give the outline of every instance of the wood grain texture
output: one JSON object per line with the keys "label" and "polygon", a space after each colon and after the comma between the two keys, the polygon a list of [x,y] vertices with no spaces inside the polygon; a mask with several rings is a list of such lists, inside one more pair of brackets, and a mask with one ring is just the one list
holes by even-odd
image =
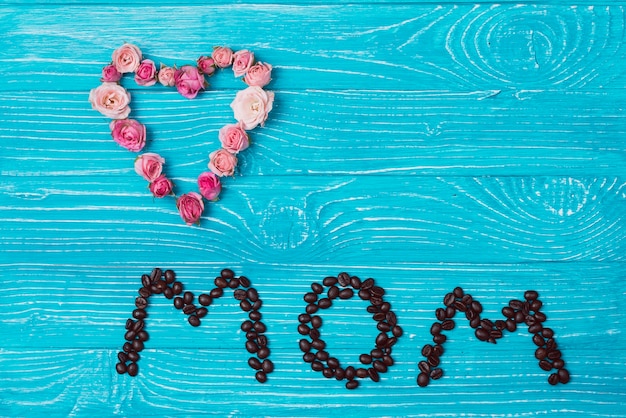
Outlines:
{"label": "wood grain texture", "polygon": [[[623,417],[626,404],[625,276],[626,272],[625,19],[625,2],[436,2],[338,1],[277,2],[202,1],[186,7],[170,1],[102,1],[4,2],[0,9],[0,253],[4,297],[0,299],[0,417],[63,416],[296,416],[533,417]],[[111,141],[107,122],[86,101],[113,49],[125,41],[137,43],[149,57],[167,64],[190,63],[217,44],[254,50],[259,58],[274,65],[275,108],[266,126],[252,133],[253,146],[241,156],[238,176],[226,180],[220,202],[209,204],[199,227],[183,225],[172,199],[154,200],[132,169],[133,155]],[[302,361],[296,326],[310,284],[343,271],[377,279],[405,331],[394,350],[395,365],[377,383],[366,381],[354,392],[312,370]],[[175,270],[186,289],[198,294],[211,290],[214,278],[224,266],[250,277],[264,301],[262,312],[276,369],[265,385],[257,383],[248,365],[240,323],[246,318],[227,291],[197,330],[164,297],[151,298],[147,328],[150,333],[136,379],[118,375],[114,368],[142,275],[156,266]],[[148,125],[149,151],[162,153],[178,194],[195,189],[195,176],[206,168],[207,154],[218,146],[217,130],[234,119],[228,106],[241,82],[219,73],[196,101],[161,88],[139,88],[128,80],[134,116]],[[503,306],[530,288],[538,291],[573,380],[566,385],[550,386],[534,355],[535,348],[526,329],[507,335],[495,345],[479,342],[465,320],[448,334],[442,365],[445,376],[422,389],[416,385],[421,346],[432,341],[429,331],[444,295],[457,285],[482,302],[486,317],[497,319]],[[377,332],[363,302],[352,298],[324,312],[322,333],[333,355],[357,365],[359,353],[370,350]]]}

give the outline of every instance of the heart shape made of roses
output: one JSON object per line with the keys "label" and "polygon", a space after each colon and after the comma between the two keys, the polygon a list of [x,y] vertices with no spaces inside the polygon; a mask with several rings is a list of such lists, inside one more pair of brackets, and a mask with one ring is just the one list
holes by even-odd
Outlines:
{"label": "heart shape made of roses", "polygon": [[235,77],[241,78],[247,87],[237,93],[231,105],[236,123],[225,124],[219,131],[218,137],[222,147],[209,154],[208,169],[197,176],[198,192],[192,191],[176,196],[173,183],[164,172],[165,159],[157,153],[144,153],[137,156],[134,163],[135,172],[149,182],[148,188],[155,198],[174,197],[179,214],[187,225],[198,224],[205,208],[205,201],[216,201],[222,189],[221,178],[233,176],[238,162],[237,154],[247,149],[251,143],[248,132],[264,124],[273,106],[274,93],[263,88],[272,80],[272,65],[255,60],[254,53],[246,49],[235,51],[227,47],[214,47],[211,55],[200,56],[194,65],[172,66],[161,65],[158,70],[153,60],[144,57],[141,50],[135,45],[127,43],[113,51],[111,63],[103,67],[100,87],[90,90],[89,101],[93,108],[112,120],[109,124],[113,141],[132,152],[141,152],[147,143],[146,126],[131,117],[131,94],[120,83],[125,74],[134,74],[134,81],[141,86],[159,85],[175,88],[184,98],[193,99],[209,86],[206,77],[211,77],[219,70],[231,68]]}

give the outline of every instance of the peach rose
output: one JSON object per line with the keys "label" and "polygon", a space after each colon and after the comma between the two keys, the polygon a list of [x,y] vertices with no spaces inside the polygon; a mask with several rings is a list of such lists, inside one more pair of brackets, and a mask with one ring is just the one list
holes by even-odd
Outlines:
{"label": "peach rose", "polygon": [[182,96],[191,99],[195,98],[199,91],[204,88],[206,83],[203,75],[199,71],[197,67],[189,65],[186,65],[175,71],[175,84],[178,91]]}
{"label": "peach rose", "polygon": [[204,209],[204,203],[201,196],[198,193],[191,192],[182,195],[176,200],[176,205],[183,220],[187,225],[191,225],[194,223],[198,223]]}
{"label": "peach rose", "polygon": [[272,65],[259,62],[251,67],[250,68],[244,77],[244,82],[251,86],[256,86],[263,87],[267,85],[271,81],[271,77]]}
{"label": "peach rose", "polygon": [[104,82],[98,87],[90,91],[89,100],[93,108],[102,114],[112,119],[123,119],[127,118],[131,110],[129,106],[130,102],[130,93],[117,83],[109,82]]}
{"label": "peach rose", "polygon": [[209,155],[209,162],[208,167],[212,172],[221,177],[224,176],[232,176],[238,161],[236,157],[232,154],[224,149],[220,149],[213,152]]}
{"label": "peach rose", "polygon": [[268,92],[257,86],[251,86],[243,90],[239,91],[230,106],[233,110],[235,119],[241,123],[242,127],[246,130],[254,129],[259,124],[263,126],[273,106],[274,92]]}
{"label": "peach rose", "polygon": [[215,71],[215,63],[213,58],[205,56],[201,56],[197,61],[197,65],[200,71],[204,74],[208,76],[211,76]]}
{"label": "peach rose", "polygon": [[223,127],[219,130],[218,136],[223,148],[229,152],[235,154],[248,148],[249,144],[249,138],[245,130],[238,124],[231,124]]}
{"label": "peach rose", "polygon": [[128,73],[136,71],[140,64],[142,55],[141,50],[135,45],[126,43],[113,52],[112,57],[113,64],[120,73]]}
{"label": "peach rose", "polygon": [[208,200],[217,200],[218,197],[221,191],[221,182],[218,176],[212,172],[202,172],[198,177],[197,181],[199,190],[201,195]]}
{"label": "peach rose", "polygon": [[172,193],[173,185],[171,181],[167,179],[165,175],[161,174],[160,176],[156,178],[153,182],[150,183],[149,188],[153,195],[158,198],[162,198]]}
{"label": "peach rose", "polygon": [[115,82],[119,81],[122,77],[122,75],[117,69],[114,65],[111,64],[106,66],[102,69],[102,74],[101,81],[104,82]]}
{"label": "peach rose", "polygon": [[111,134],[114,141],[123,147],[131,151],[136,152],[140,151],[145,146],[146,140],[146,126],[133,119],[125,119],[119,120],[112,120],[110,124]]}
{"label": "peach rose", "polygon": [[233,52],[231,48],[225,47],[215,47],[212,53],[212,57],[214,60],[217,67],[223,68],[227,68],[232,64],[233,60]]}
{"label": "peach rose", "polygon": [[137,174],[138,174],[146,180],[150,182],[154,181],[161,175],[162,171],[162,167],[165,161],[161,156],[155,153],[144,153],[135,159],[134,167]]}
{"label": "peach rose", "polygon": [[142,61],[136,71],[135,76],[135,80],[138,85],[147,86],[151,86],[155,84],[157,80],[157,74],[155,63],[151,60],[147,59]]}
{"label": "peach rose", "polygon": [[174,77],[176,69],[172,67],[161,65],[160,69],[157,76],[158,80],[162,85],[167,87],[171,87],[175,85],[175,79]]}
{"label": "peach rose", "polygon": [[248,70],[254,63],[254,53],[247,50],[241,50],[233,53],[233,69],[235,77],[239,77],[245,74]]}

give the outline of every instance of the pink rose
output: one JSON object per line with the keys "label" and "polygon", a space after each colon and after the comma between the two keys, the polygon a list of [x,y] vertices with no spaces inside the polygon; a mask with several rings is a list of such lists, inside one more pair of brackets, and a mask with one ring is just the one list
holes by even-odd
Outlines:
{"label": "pink rose", "polygon": [[172,67],[161,65],[160,69],[157,76],[158,80],[162,85],[167,87],[171,87],[175,85],[175,79],[174,77],[176,69]]}
{"label": "pink rose", "polygon": [[227,125],[221,128],[218,135],[223,148],[229,152],[235,154],[248,148],[249,144],[249,138],[245,130],[238,124],[230,124],[232,125]]}
{"label": "pink rose", "polygon": [[200,71],[208,76],[211,76],[215,71],[215,63],[213,58],[205,56],[201,56],[197,61],[197,65]]}
{"label": "pink rose", "polygon": [[135,76],[135,80],[138,85],[147,86],[151,86],[155,84],[157,80],[156,71],[156,66],[152,60],[147,59],[142,61],[136,71]]}
{"label": "pink rose", "polygon": [[181,95],[189,99],[195,98],[198,92],[205,87],[205,81],[204,77],[195,66],[186,65],[175,71],[175,76],[174,76],[176,88]]}
{"label": "pink rose", "polygon": [[241,50],[234,53],[233,58],[233,69],[235,77],[239,77],[245,74],[248,70],[254,63],[254,53],[247,50]]}
{"label": "pink rose", "polygon": [[208,200],[216,200],[219,195],[221,191],[221,182],[218,176],[211,172],[202,172],[198,177],[197,181],[200,192],[202,196]]}
{"label": "pink rose", "polygon": [[149,184],[149,189],[155,197],[159,198],[163,198],[163,197],[172,193],[173,185],[171,181],[167,179],[165,175],[161,175],[154,180],[154,181]]}
{"label": "pink rose", "polygon": [[161,175],[162,171],[162,167],[165,161],[161,156],[155,153],[144,153],[135,159],[134,167],[137,174],[138,174],[142,177],[149,182],[153,182]]}
{"label": "pink rose", "polygon": [[221,177],[224,176],[232,176],[238,161],[236,157],[232,154],[224,149],[220,149],[213,152],[209,155],[209,162],[208,167],[212,172]]}
{"label": "pink rose", "polygon": [[114,51],[112,55],[113,64],[117,69],[121,73],[127,73],[136,71],[140,64],[141,59],[142,55],[141,50],[136,46],[128,43],[123,45]]}
{"label": "pink rose", "polygon": [[114,141],[123,147],[131,151],[136,152],[140,151],[145,146],[146,140],[146,127],[139,122],[133,119],[124,119],[120,120],[112,120],[110,124],[111,134]]}
{"label": "pink rose", "polygon": [[123,87],[116,83],[108,82],[104,82],[98,87],[90,91],[89,100],[93,108],[105,116],[114,119],[123,119],[127,118],[131,110],[129,106],[130,102],[130,93],[126,91]]}
{"label": "pink rose", "polygon": [[271,77],[272,65],[259,62],[251,67],[250,67],[248,71],[244,77],[244,82],[251,86],[256,86],[263,87],[267,85],[271,81]]}
{"label": "pink rose", "polygon": [[233,52],[230,48],[226,47],[215,47],[212,54],[212,58],[214,59],[216,65],[221,68],[227,68],[232,64],[233,60]]}
{"label": "pink rose", "polygon": [[122,77],[122,75],[117,69],[114,65],[111,64],[106,66],[102,69],[102,74],[101,81],[104,82],[115,82],[119,81]]}
{"label": "pink rose", "polygon": [[263,126],[273,106],[274,92],[268,92],[257,86],[251,86],[243,90],[239,91],[230,106],[233,110],[235,119],[240,122],[245,130],[249,130],[253,129],[260,124]]}
{"label": "pink rose", "polygon": [[182,195],[176,200],[176,205],[183,220],[187,225],[191,225],[194,223],[198,223],[204,209],[204,204],[200,195],[194,192],[190,192]]}

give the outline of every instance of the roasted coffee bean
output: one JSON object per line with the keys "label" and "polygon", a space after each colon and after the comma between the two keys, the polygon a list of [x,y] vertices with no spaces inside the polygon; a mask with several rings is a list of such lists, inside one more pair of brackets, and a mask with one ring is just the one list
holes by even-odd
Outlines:
{"label": "roasted coffee bean", "polygon": [[374,296],[379,297],[379,298],[384,296],[385,292],[385,291],[382,287],[378,286],[373,286],[369,289],[373,297]]}
{"label": "roasted coffee bean", "polygon": [[130,351],[128,354],[128,360],[132,362],[136,362],[139,360],[140,356],[138,352],[134,351]]}
{"label": "roasted coffee bean", "polygon": [[393,327],[391,331],[392,331],[392,335],[397,338],[401,336],[403,334],[403,330],[399,325],[398,327],[397,325]]}
{"label": "roasted coffee bean", "polygon": [[337,284],[337,278],[332,276],[328,276],[323,279],[323,285],[329,287],[334,285]]}
{"label": "roasted coffee bean", "polygon": [[298,333],[302,335],[308,335],[310,331],[310,329],[307,325],[303,324],[299,324],[297,328]]}
{"label": "roasted coffee bean", "polygon": [[434,336],[433,337],[433,342],[435,342],[437,344],[443,344],[447,339],[446,335],[442,334],[438,334]]}
{"label": "roasted coffee bean", "polygon": [[248,360],[248,365],[252,368],[256,370],[257,370],[261,369],[262,365],[262,363],[255,357],[250,357]]}
{"label": "roasted coffee bean", "polygon": [[144,287],[149,287],[152,283],[150,276],[146,274],[143,274],[141,277],[141,282]]}
{"label": "roasted coffee bean", "polygon": [[346,379],[351,380],[355,378],[356,376],[356,369],[352,366],[348,366],[345,370],[345,375]]}
{"label": "roasted coffee bean", "polygon": [[358,277],[354,276],[353,275],[350,279],[350,283],[353,288],[356,289],[360,289],[361,287],[361,281]]}
{"label": "roasted coffee bean", "polygon": [[454,306],[448,306],[445,310],[446,318],[452,318],[454,317],[456,313],[456,308],[455,310]]}
{"label": "roasted coffee bean", "polygon": [[359,382],[356,380],[349,380],[345,385],[346,388],[351,390],[355,389],[359,386]]}
{"label": "roasted coffee bean", "polygon": [[570,379],[570,377],[569,372],[565,369],[562,368],[558,370],[557,374],[560,382],[564,384],[568,383]]}
{"label": "roasted coffee bean", "polygon": [[390,337],[392,338],[388,338],[384,345],[384,349],[386,349],[386,352],[389,353],[391,352],[391,347],[396,344],[397,340],[397,338],[395,337]]}
{"label": "roasted coffee bean", "polygon": [[144,319],[148,316],[146,311],[143,309],[136,309],[132,311],[132,316],[137,319]]}
{"label": "roasted coffee bean", "polygon": [[220,276],[215,278],[214,283],[218,288],[223,288],[221,289],[228,287],[228,280],[225,278]]}
{"label": "roasted coffee bean", "polygon": [[389,355],[385,355],[382,357],[382,361],[387,367],[391,366],[395,363],[394,362],[393,358]]}
{"label": "roasted coffee bean", "polygon": [[385,373],[388,369],[388,367],[383,361],[377,360],[372,363],[373,368],[380,373]]}
{"label": "roasted coffee bean", "polygon": [[536,312],[537,312],[541,309],[542,305],[542,302],[539,300],[535,300],[530,303],[530,310]]}
{"label": "roasted coffee bean", "polygon": [[506,329],[506,322],[503,320],[496,320],[494,323],[495,327],[500,330],[502,330]]}
{"label": "roasted coffee bean", "polygon": [[315,371],[321,371],[325,368],[324,367],[323,363],[317,360],[316,360],[311,363],[311,368]]}
{"label": "roasted coffee bean", "polygon": [[301,323],[307,323],[311,321],[311,316],[308,314],[300,314],[298,317],[298,321]]}
{"label": "roasted coffee bean", "polygon": [[377,329],[381,331],[382,332],[389,332],[391,329],[391,325],[385,322],[378,322],[377,327]]}
{"label": "roasted coffee bean", "polygon": [[321,361],[325,361],[329,358],[329,354],[328,352],[323,350],[319,350],[316,354],[316,358]]}
{"label": "roasted coffee bean", "polygon": [[397,325],[397,318],[394,312],[389,311],[389,312],[386,313],[386,319],[389,324],[393,327],[393,326]]}
{"label": "roasted coffee bean", "polygon": [[502,308],[502,313],[505,317],[510,318],[514,318],[515,316],[515,310],[509,306]]}
{"label": "roasted coffee bean", "polygon": [[366,290],[362,288],[358,291],[358,295],[360,299],[365,300],[370,300],[372,296],[370,290]]}
{"label": "roasted coffee bean", "polygon": [[225,267],[222,271],[221,269],[220,276],[223,278],[227,280],[232,279],[234,276],[234,271],[230,269],[226,268]]}
{"label": "roasted coffee bean", "polygon": [[320,333],[319,329],[313,328],[309,333],[310,338],[314,341],[315,340],[320,339],[321,334]]}
{"label": "roasted coffee bean", "polygon": [[389,302],[383,302],[379,307],[381,312],[385,312],[386,313],[390,311],[391,310],[391,306]]}
{"label": "roasted coffee bean", "polygon": [[535,325],[534,324],[539,321],[536,321],[533,315],[528,314],[528,315],[525,316],[525,318],[524,322],[529,326]]}
{"label": "roasted coffee bean", "polygon": [[257,353],[259,349],[258,345],[252,340],[247,340],[245,344],[245,346],[246,350],[250,353]]}
{"label": "roasted coffee bean", "polygon": [[145,321],[141,319],[140,319],[133,323],[131,330],[137,332],[141,331],[144,327],[145,325]]}
{"label": "roasted coffee bean", "polygon": [[383,299],[379,297],[375,296],[371,296],[371,297],[369,300],[372,306],[381,306],[383,303]]}
{"label": "roasted coffee bean", "polygon": [[564,366],[564,361],[560,358],[553,360],[552,365],[555,369],[562,369]]}
{"label": "roasted coffee bean", "polygon": [[418,386],[423,387],[427,386],[429,382],[430,379],[428,374],[423,372],[418,374],[417,381]]}
{"label": "roasted coffee bean", "polygon": [[376,369],[372,368],[368,368],[367,371],[369,376],[371,380],[375,382],[379,382],[380,381],[380,377],[378,372]]}
{"label": "roasted coffee bean", "polygon": [[190,304],[193,302],[194,298],[194,296],[192,292],[186,291],[188,292],[184,292],[183,296],[183,300],[185,304]]}
{"label": "roasted coffee bean", "polygon": [[267,376],[265,372],[260,370],[255,373],[255,379],[260,383],[265,383],[267,380]]}
{"label": "roasted coffee bean", "polygon": [[261,363],[262,370],[266,373],[270,373],[274,370],[274,366],[273,362],[267,359]]}
{"label": "roasted coffee bean", "polygon": [[375,341],[376,347],[380,348],[384,347],[385,343],[387,342],[388,338],[387,334],[383,333],[379,333]]}
{"label": "roasted coffee bean", "polygon": [[237,278],[233,278],[228,281],[228,287],[232,289],[235,289],[239,287],[240,283],[239,279]]}
{"label": "roasted coffee bean", "polygon": [[546,358],[548,353],[546,349],[543,347],[539,347],[535,352],[535,356],[537,359],[542,360]]}
{"label": "roasted coffee bean", "polygon": [[212,301],[212,299],[209,295],[202,293],[198,298],[199,303],[203,306],[207,306],[211,305]]}
{"label": "roasted coffee bean", "polygon": [[539,363],[540,368],[541,368],[545,371],[549,371],[552,369],[552,365],[549,361],[545,360],[541,360]]}
{"label": "roasted coffee bean", "polygon": [[124,363],[128,360],[128,356],[127,353],[123,352],[118,352],[118,358],[120,362]]}
{"label": "roasted coffee bean", "polygon": [[253,327],[254,329],[255,330],[260,333],[265,333],[267,328],[266,327],[264,323],[260,321],[256,321],[258,322],[255,322]]}
{"label": "roasted coffee bean", "polygon": [[548,328],[543,328],[543,329],[541,332],[542,336],[546,338],[551,339],[554,335],[554,333],[552,329]]}
{"label": "roasted coffee bean", "polygon": [[551,373],[548,378],[548,382],[549,384],[554,385],[558,384],[559,380],[560,380],[558,374],[556,373]]}
{"label": "roasted coffee bean", "polygon": [[480,323],[481,323],[481,327],[486,328],[484,329],[490,330],[494,328],[494,325],[492,321],[488,319],[482,319]]}
{"label": "roasted coffee bean", "polygon": [[139,352],[143,350],[144,349],[144,345],[142,341],[135,339],[131,344],[132,347],[135,352]]}
{"label": "roasted coffee bean", "polygon": [[251,283],[249,279],[245,276],[240,276],[239,278],[239,282],[242,287],[247,288],[251,285]]}
{"label": "roasted coffee bean", "polygon": [[161,294],[163,289],[153,283],[149,288],[152,293],[157,294]]}
{"label": "roasted coffee bean", "polygon": [[223,288],[219,287],[216,287],[209,292],[209,296],[214,299],[216,299],[222,296],[223,294]]}
{"label": "roasted coffee bean", "polygon": [[162,277],[162,271],[161,269],[157,267],[152,270],[150,275],[150,279],[152,282],[156,282],[158,280]]}
{"label": "roasted coffee bean", "polygon": [[423,373],[430,373],[431,367],[429,363],[425,361],[420,361],[418,364],[418,369]]}
{"label": "roasted coffee bean", "polygon": [[126,373],[127,369],[127,367],[125,363],[124,362],[120,362],[116,364],[116,370],[118,374],[122,374]]}
{"label": "roasted coffee bean", "polygon": [[339,367],[338,366],[335,370],[335,376],[336,380],[340,381],[344,379],[345,377],[345,371],[343,368]]}
{"label": "roasted coffee bean", "polygon": [[453,291],[454,296],[457,298],[461,298],[464,296],[464,292],[462,288],[460,287],[455,287],[455,288]]}
{"label": "roasted coffee bean", "polygon": [[196,306],[193,304],[187,304],[189,305],[185,305],[182,310],[184,314],[190,315],[196,311]]}
{"label": "roasted coffee bean", "polygon": [[452,306],[454,303],[456,299],[453,293],[448,293],[444,296],[443,303],[446,306]]}
{"label": "roasted coffee bean", "polygon": [[175,281],[176,277],[175,273],[173,270],[169,269],[164,272],[164,277],[167,284],[171,284]]}
{"label": "roasted coffee bean", "polygon": [[561,358],[562,353],[558,350],[553,350],[548,352],[547,357],[551,360],[555,360]]}
{"label": "roasted coffee bean", "polygon": [[378,312],[374,314],[372,318],[373,318],[373,320],[378,322],[380,321],[384,321],[386,317],[386,314],[383,312]]}
{"label": "roasted coffee bean", "polygon": [[208,313],[208,309],[203,307],[202,308],[198,308],[195,312],[195,314],[198,318],[202,318],[206,316]]}
{"label": "roasted coffee bean", "polygon": [[270,353],[270,349],[266,346],[264,347],[260,347],[257,353],[257,357],[261,359],[265,359],[265,358],[269,357]]}
{"label": "roasted coffee bean", "polygon": [[136,362],[131,362],[127,367],[127,373],[131,376],[133,377],[137,375],[138,373],[138,366]]}
{"label": "roasted coffee bean", "polygon": [[331,299],[327,298],[323,298],[318,301],[318,307],[321,309],[327,309],[331,307],[332,306],[332,302]]}
{"label": "roasted coffee bean", "polygon": [[[330,299],[335,299],[339,296],[340,292],[340,291],[339,287],[335,286],[331,286],[328,290],[327,293],[327,297]],[[343,290],[347,290],[349,289],[345,289]]]}
{"label": "roasted coffee bean", "polygon": [[442,345],[438,344],[434,346],[432,350],[432,355],[438,356],[439,357],[443,355],[444,350]]}
{"label": "roasted coffee bean", "polygon": [[451,305],[452,306],[456,309],[454,310],[456,310],[460,312],[466,312],[468,309],[467,305],[465,305],[462,301],[458,300]]}
{"label": "roasted coffee bean", "polygon": [[143,287],[141,288],[140,288],[138,292],[141,297],[148,298],[151,294],[151,292],[149,288]]}
{"label": "roasted coffee bean", "polygon": [[247,300],[242,300],[240,303],[240,307],[243,311],[247,312],[251,310],[252,308],[252,304],[246,299]]}
{"label": "roasted coffee bean", "polygon": [[255,340],[258,338],[258,334],[256,331],[252,330],[246,332],[246,339],[249,340]]}
{"label": "roasted coffee bean", "polygon": [[340,291],[339,290],[338,297],[341,299],[346,300],[352,298],[354,294],[354,291],[352,290],[353,289],[347,288]]}
{"label": "roasted coffee bean", "polygon": [[125,328],[128,330],[129,329],[131,329],[135,322],[135,321],[132,320],[134,319],[128,318],[126,322]]}
{"label": "roasted coffee bean", "polygon": [[471,304],[473,300],[473,297],[469,294],[464,294],[461,300],[466,306]]}
{"label": "roasted coffee bean", "polygon": [[521,323],[525,321],[525,319],[526,315],[521,311],[517,311],[515,315],[514,319],[517,323]]}
{"label": "roasted coffee bean", "polygon": [[248,316],[249,316],[249,319],[254,321],[258,321],[262,319],[262,313],[261,315],[260,311],[251,311]]}
{"label": "roasted coffee bean", "polygon": [[368,374],[367,369],[363,368],[357,368],[356,371],[356,376],[359,378],[364,378],[368,376]]}
{"label": "roasted coffee bean", "polygon": [[532,334],[540,333],[541,332],[543,327],[542,327],[541,323],[536,323],[528,327],[528,332]]}
{"label": "roasted coffee bean", "polygon": [[549,351],[552,350],[556,349],[557,347],[556,341],[552,338],[550,338],[546,340],[546,347]]}
{"label": "roasted coffee bean", "polygon": [[363,364],[370,364],[372,363],[372,359],[371,355],[365,354],[361,354],[359,358],[360,362]]}
{"label": "roasted coffee bean", "polygon": [[172,299],[174,297],[174,293],[172,289],[168,287],[166,288],[165,288],[163,292],[164,296],[168,299]]}
{"label": "roasted coffee bean", "polygon": [[340,286],[345,287],[349,285],[350,283],[350,277],[347,273],[343,272],[339,274],[337,278]]}
{"label": "roasted coffee bean", "polygon": [[266,347],[268,344],[268,340],[266,336],[264,335],[259,335],[257,340],[257,344],[261,347]]}
{"label": "roasted coffee bean", "polygon": [[376,348],[370,351],[370,356],[373,358],[382,358],[384,355],[384,353],[382,349]]}
{"label": "roasted coffee bean", "polygon": [[310,303],[306,306],[305,311],[308,314],[312,314],[318,311],[319,307],[314,303]]}
{"label": "roasted coffee bean", "polygon": [[133,349],[131,343],[127,342],[123,344],[123,351],[127,353],[129,353],[134,350]]}
{"label": "roasted coffee bean", "polygon": [[183,286],[181,282],[174,282],[172,285],[172,289],[175,295],[180,295],[183,291]]}
{"label": "roasted coffee bean", "polygon": [[310,363],[314,361],[315,359],[315,354],[309,351],[303,355],[303,360],[308,363]]}
{"label": "roasted coffee bean", "polygon": [[321,284],[317,283],[312,283],[311,285],[311,289],[312,289],[314,293],[319,294],[323,293],[324,289],[324,288]]}
{"label": "roasted coffee bean", "polygon": [[149,334],[144,330],[142,330],[137,333],[137,335],[138,339],[145,342],[146,341],[149,339]]}
{"label": "roasted coffee bean", "polygon": [[339,367],[340,365],[340,363],[338,359],[334,357],[329,357],[326,362],[327,362],[328,367],[335,369]]}
{"label": "roasted coffee bean", "polygon": [[135,300],[135,306],[139,309],[144,309],[147,307],[148,303],[146,299],[142,297],[137,297]]}
{"label": "roasted coffee bean", "polygon": [[441,328],[444,330],[451,330],[454,328],[455,324],[455,323],[453,320],[447,319],[441,323]]}
{"label": "roasted coffee bean", "polygon": [[311,347],[317,350],[323,350],[326,348],[326,344],[323,340],[319,339],[316,339],[311,342]]}
{"label": "roasted coffee bean", "polygon": [[241,326],[241,330],[245,332],[247,332],[253,329],[254,325],[254,323],[253,322],[249,320],[245,320],[242,324]]}
{"label": "roasted coffee bean", "polygon": [[430,331],[431,335],[437,335],[441,333],[442,329],[442,327],[440,323],[436,322],[431,326]]}
{"label": "roasted coffee bean", "polygon": [[323,322],[321,317],[316,315],[315,315],[311,317],[311,325],[315,328],[321,328]]}
{"label": "roasted coffee bean", "polygon": [[544,313],[537,311],[534,315],[534,319],[539,322],[545,322],[547,318],[547,317]]}
{"label": "roasted coffee bean", "polygon": [[513,332],[517,329],[517,325],[515,321],[512,319],[507,319],[505,322],[507,331],[512,332]]}
{"label": "roasted coffee bean", "polygon": [[124,336],[125,340],[129,341],[133,341],[136,337],[136,332],[131,329],[132,330],[127,331]]}
{"label": "roasted coffee bean", "polygon": [[438,320],[441,321],[445,320],[447,318],[446,313],[446,311],[442,308],[437,308],[435,312],[435,315]]}
{"label": "roasted coffee bean", "polygon": [[545,340],[544,339],[540,334],[534,334],[532,339],[534,344],[540,347],[541,347],[545,344]]}
{"label": "roasted coffee bean", "polygon": [[421,354],[425,357],[429,357],[433,352],[433,346],[429,344],[425,344],[427,345],[424,345],[421,351]]}
{"label": "roasted coffee bean", "polygon": [[490,331],[490,338],[496,340],[494,339],[498,339],[502,338],[503,335],[501,330],[498,329],[494,329]]}
{"label": "roasted coffee bean", "polygon": [[427,363],[432,367],[430,368],[438,366],[440,364],[440,360],[439,356],[432,355],[427,358]]}
{"label": "roasted coffee bean", "polygon": [[191,315],[188,317],[188,321],[191,326],[195,327],[199,326],[201,321],[200,320],[197,316],[193,315]]}
{"label": "roasted coffee bean", "polygon": [[314,292],[306,292],[303,298],[305,302],[309,303],[313,303],[317,301],[318,299],[318,294]]}
{"label": "roasted coffee bean", "polygon": [[262,306],[263,303],[261,299],[257,299],[252,305],[252,309],[255,310],[259,310]]}
{"label": "roasted coffee bean", "polygon": [[233,292],[233,294],[234,298],[239,301],[241,301],[247,299],[247,291],[242,289],[238,289]]}
{"label": "roasted coffee bean", "polygon": [[430,373],[430,378],[434,380],[436,380],[440,379],[443,375],[443,370],[440,368],[434,368]]}
{"label": "roasted coffee bean", "polygon": [[477,328],[475,332],[476,337],[480,340],[482,341],[486,341],[488,340],[490,336],[490,332],[487,330],[483,328]]}
{"label": "roasted coffee bean", "polygon": [[470,327],[474,328],[478,328],[480,325],[480,321],[481,323],[480,317],[477,316],[472,319],[471,319],[469,323]]}
{"label": "roasted coffee bean", "polygon": [[520,310],[523,308],[524,304],[522,301],[513,299],[515,300],[513,300],[509,301],[509,307],[510,307],[515,310]]}
{"label": "roasted coffee bean", "polygon": [[324,368],[322,371],[322,375],[326,378],[332,378],[334,375],[334,371],[330,368]]}
{"label": "roasted coffee bean", "polygon": [[536,300],[538,297],[538,293],[535,291],[529,290],[524,293],[524,297],[526,300],[531,302],[532,301]]}

